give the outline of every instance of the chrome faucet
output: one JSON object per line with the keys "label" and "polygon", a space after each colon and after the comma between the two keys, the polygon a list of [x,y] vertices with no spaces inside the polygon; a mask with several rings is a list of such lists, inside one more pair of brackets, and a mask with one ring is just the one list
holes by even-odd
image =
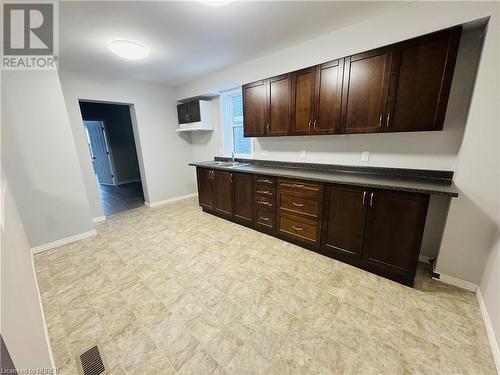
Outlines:
{"label": "chrome faucet", "polygon": [[236,153],[232,152],[232,161],[234,164],[235,160],[235,154]]}

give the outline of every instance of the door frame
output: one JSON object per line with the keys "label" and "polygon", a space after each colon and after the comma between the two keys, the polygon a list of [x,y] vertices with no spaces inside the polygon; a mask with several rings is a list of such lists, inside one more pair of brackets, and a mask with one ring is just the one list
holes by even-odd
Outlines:
{"label": "door frame", "polygon": [[112,175],[113,186],[117,186],[116,179],[116,172],[114,159],[112,150],[110,147],[109,133],[106,127],[106,123],[104,119],[100,118],[88,118],[84,120],[83,121],[85,125],[85,121],[96,121],[101,122],[101,125],[103,129],[103,133],[106,147],[108,154],[108,160],[110,164],[110,167]]}
{"label": "door frame", "polygon": [[[85,102],[103,104],[108,104],[123,105],[128,106],[131,122],[138,162],[139,170],[143,192],[144,198],[144,205],[147,206],[147,202],[149,202],[149,193],[147,185],[142,149],[139,139],[139,133],[134,103],[126,102],[103,100],[93,99],[89,99],[83,97],[77,98],[78,111],[83,124],[83,118],[80,111],[80,102]],[[99,204],[103,213],[102,203],[99,198]],[[84,142],[87,142],[86,138]],[[97,191],[96,190],[97,195],[99,195]]]}

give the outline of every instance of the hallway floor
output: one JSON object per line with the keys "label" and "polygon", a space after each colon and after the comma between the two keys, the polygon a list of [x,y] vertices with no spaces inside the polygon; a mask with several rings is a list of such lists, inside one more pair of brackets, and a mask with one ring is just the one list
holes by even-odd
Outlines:
{"label": "hallway floor", "polygon": [[143,207],[116,215],[96,228],[99,235],[34,256],[55,361],[63,374],[76,374],[75,355],[97,343],[102,347],[113,374],[309,374],[497,374],[475,294],[432,280],[424,268],[419,270],[414,290],[280,240],[202,212],[193,198],[155,208]]}
{"label": "hallway floor", "polygon": [[142,184],[140,181],[117,186],[100,184],[99,185],[99,193],[104,214],[107,216],[132,209],[139,207],[144,205],[144,197],[142,188]]}

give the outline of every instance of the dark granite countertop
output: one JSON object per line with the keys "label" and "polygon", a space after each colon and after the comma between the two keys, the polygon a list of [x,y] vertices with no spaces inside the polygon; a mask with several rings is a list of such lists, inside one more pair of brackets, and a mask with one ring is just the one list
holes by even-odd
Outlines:
{"label": "dark granite countertop", "polygon": [[[317,164],[239,160],[245,164],[232,167],[217,165],[212,161],[190,163],[191,166],[197,166],[220,170],[227,170],[236,172],[269,175],[279,177],[294,178],[329,183],[333,183],[386,189],[457,197],[459,192],[451,179],[453,172],[445,171],[436,171],[367,167],[352,167]],[[216,160],[224,160],[222,157]],[[435,176],[449,178],[437,178]]]}

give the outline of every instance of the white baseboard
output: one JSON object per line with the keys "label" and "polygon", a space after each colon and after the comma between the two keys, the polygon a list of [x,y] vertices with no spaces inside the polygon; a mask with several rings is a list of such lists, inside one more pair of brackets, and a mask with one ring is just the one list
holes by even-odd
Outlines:
{"label": "white baseboard", "polygon": [[106,216],[98,216],[100,217],[96,217],[92,218],[92,220],[94,224],[106,221]]}
{"label": "white baseboard", "polygon": [[44,331],[46,341],[48,349],[48,352],[51,363],[52,368],[56,368],[56,366],[54,358],[50,340],[46,321],[44,312],[42,299],[38,283],[35,266],[34,259],[34,254],[35,253],[31,252],[31,260],[32,270],[36,288],[41,315]]}
{"label": "white baseboard", "polygon": [[423,255],[419,255],[418,261],[422,263],[430,264],[429,263],[431,262],[429,262],[431,258],[432,257],[430,257]]}
{"label": "white baseboard", "polygon": [[197,195],[197,193],[190,193],[192,194],[188,194],[181,196],[172,198],[165,200],[153,202],[145,202],[145,205],[151,208],[155,207],[174,202],[190,198],[198,196]]}
{"label": "white baseboard", "polygon": [[31,250],[33,254],[36,254],[42,252],[71,243],[79,240],[97,235],[97,233],[95,229],[85,232],[72,236],[61,239],[45,244],[34,247]]}
{"label": "white baseboard", "polygon": [[494,360],[497,371],[500,375],[500,351],[499,344],[496,337],[495,332],[486,307],[481,291],[478,286],[476,290],[476,295],[485,326],[489,342]]}
{"label": "white baseboard", "polygon": [[435,272],[439,274],[439,278],[436,277],[432,279],[434,279],[442,282],[448,284],[459,287],[460,288],[474,292],[476,292],[477,288],[478,288],[477,284],[464,280],[450,276],[445,274],[439,273],[439,271]]}

